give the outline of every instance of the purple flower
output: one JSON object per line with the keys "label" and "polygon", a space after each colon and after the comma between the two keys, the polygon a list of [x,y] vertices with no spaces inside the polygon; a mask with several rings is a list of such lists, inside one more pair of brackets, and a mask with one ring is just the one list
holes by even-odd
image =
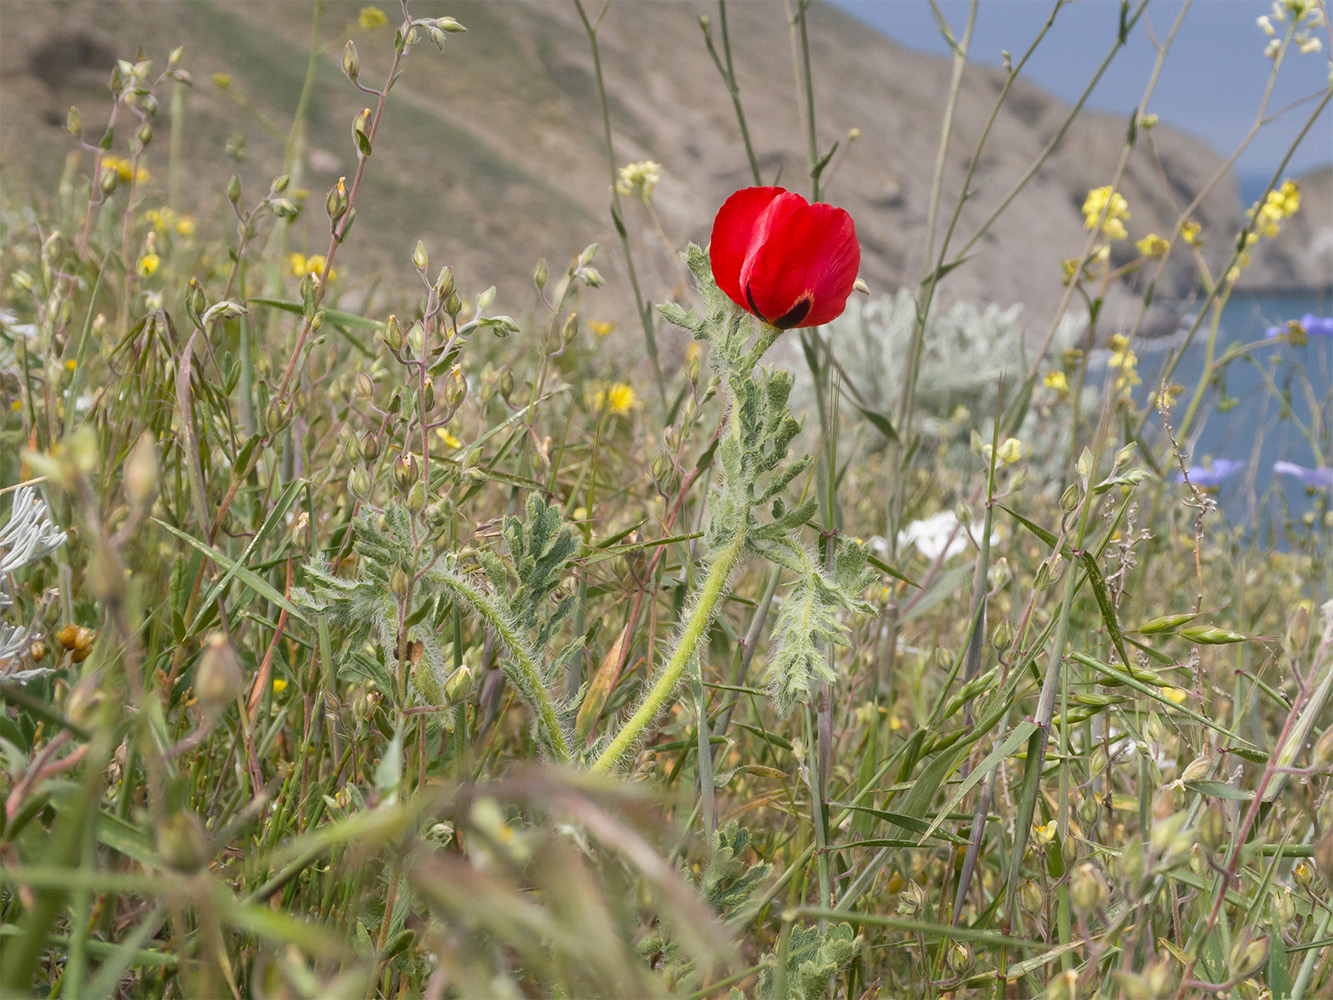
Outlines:
{"label": "purple flower", "polygon": [[1309,487],[1333,488],[1333,468],[1327,467],[1308,468],[1285,461],[1276,461],[1273,466],[1274,472],[1292,475]]}
{"label": "purple flower", "polygon": [[1328,336],[1333,337],[1333,317],[1319,317],[1312,313],[1307,313],[1301,317],[1300,323],[1304,328],[1308,336]]}
{"label": "purple flower", "polygon": [[1190,466],[1185,473],[1177,474],[1176,481],[1183,484],[1187,478],[1193,485],[1205,488],[1219,486],[1223,480],[1243,468],[1244,462],[1220,458],[1214,460],[1211,466]]}
{"label": "purple flower", "polygon": [[1265,333],[1265,339],[1273,339],[1286,336],[1293,332],[1292,328],[1297,325],[1304,330],[1306,336],[1324,336],[1333,337],[1333,317],[1320,317],[1312,313],[1307,313],[1298,320],[1288,321],[1280,325],[1268,327]]}

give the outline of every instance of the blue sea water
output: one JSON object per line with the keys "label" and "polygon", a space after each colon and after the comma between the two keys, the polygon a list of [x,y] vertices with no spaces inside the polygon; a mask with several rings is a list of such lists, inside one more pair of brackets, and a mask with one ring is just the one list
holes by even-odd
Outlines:
{"label": "blue sea water", "polygon": [[[1333,506],[1330,490],[1311,491],[1293,476],[1274,473],[1273,463],[1282,460],[1306,467],[1333,465],[1333,337],[1315,336],[1302,345],[1264,338],[1267,329],[1308,314],[1333,316],[1333,297],[1327,294],[1232,296],[1223,313],[1214,350],[1214,372],[1185,443],[1190,465],[1207,465],[1213,459],[1240,461],[1244,467],[1224,480],[1216,493],[1221,511],[1231,524],[1244,527],[1260,543],[1282,541],[1288,527],[1313,510],[1318,516]],[[1208,331],[1206,318],[1169,378],[1186,387],[1173,414],[1173,423],[1181,422],[1190,396],[1204,372]],[[1157,386],[1161,371],[1182,345],[1136,345],[1145,394]],[[1232,345],[1254,345],[1219,369],[1216,363]],[[1150,427],[1160,434],[1160,419],[1155,417]]]}

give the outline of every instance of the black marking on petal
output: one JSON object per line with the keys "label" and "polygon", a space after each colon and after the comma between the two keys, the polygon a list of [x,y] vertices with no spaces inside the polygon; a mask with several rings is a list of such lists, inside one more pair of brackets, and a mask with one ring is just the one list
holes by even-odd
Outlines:
{"label": "black marking on petal", "polygon": [[813,303],[812,293],[806,292],[787,312],[773,321],[771,325],[779,329],[785,330],[796,326],[808,315]]}
{"label": "black marking on petal", "polygon": [[745,285],[745,295],[751,312],[762,321],[767,322],[767,321],[756,305],[748,283]]}

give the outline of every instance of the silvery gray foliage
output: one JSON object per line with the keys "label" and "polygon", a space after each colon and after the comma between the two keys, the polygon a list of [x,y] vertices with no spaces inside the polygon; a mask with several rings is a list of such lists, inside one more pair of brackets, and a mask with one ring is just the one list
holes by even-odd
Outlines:
{"label": "silvery gray foliage", "polygon": [[[964,301],[928,316],[915,398],[914,429],[926,437],[949,443],[949,465],[966,469],[971,431],[975,428],[987,442],[999,407],[999,386],[1004,377],[1006,406],[1013,401],[1034,359],[1032,342],[1045,334],[1047,319],[1026,322],[1023,305],[977,307]],[[847,311],[829,326],[828,339],[838,360],[868,402],[882,413],[892,413],[902,390],[917,313],[915,297],[906,289],[895,295],[849,301]],[[1069,453],[1068,441],[1061,439],[1067,421],[1042,420],[1030,409],[1016,436],[1025,443],[1032,476],[1041,484],[1063,482]],[[1088,326],[1086,313],[1070,311],[1060,320],[1049,355],[1056,359],[1064,349],[1082,345]],[[794,408],[813,407],[813,389],[806,374],[794,391]],[[1096,391],[1085,392],[1084,405],[1093,409],[1100,401]],[[1100,390],[1100,382],[1089,381],[1089,389]]]}
{"label": "silvery gray foliage", "polygon": [[[51,519],[46,504],[32,486],[24,486],[15,491],[9,521],[0,532],[0,610],[12,607],[9,579],[13,573],[44,558],[66,541],[66,533],[58,528]],[[17,656],[30,641],[31,626],[13,626],[0,623],[0,662]],[[10,675],[11,679],[21,681],[49,673],[51,668],[39,668]]]}

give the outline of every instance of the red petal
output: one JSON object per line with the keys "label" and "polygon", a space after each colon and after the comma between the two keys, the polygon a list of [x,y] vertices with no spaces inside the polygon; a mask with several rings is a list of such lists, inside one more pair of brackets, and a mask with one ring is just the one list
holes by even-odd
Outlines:
{"label": "red petal", "polygon": [[757,222],[775,200],[789,192],[777,187],[751,187],[734,192],[719,210],[715,219],[709,250],[714,279],[722,291],[743,308],[748,308],[740,278],[742,267],[755,242]]}
{"label": "red petal", "polygon": [[744,304],[763,319],[782,328],[822,325],[842,314],[859,272],[860,254],[853,221],[847,211],[824,204],[807,205],[796,196],[801,204],[777,203],[762,221],[763,235],[751,244],[752,250],[742,265],[741,282],[747,300]]}

